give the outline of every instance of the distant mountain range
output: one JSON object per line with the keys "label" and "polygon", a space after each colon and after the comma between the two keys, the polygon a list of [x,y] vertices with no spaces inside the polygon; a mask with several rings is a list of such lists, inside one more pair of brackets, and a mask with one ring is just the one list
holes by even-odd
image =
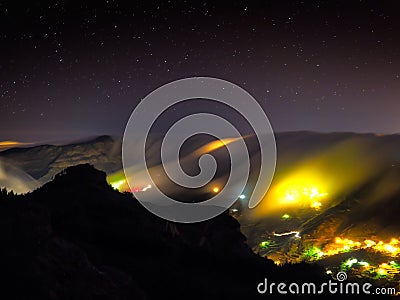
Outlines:
{"label": "distant mountain range", "polygon": [[[56,174],[67,167],[85,163],[89,163],[108,174],[118,171],[122,169],[121,154],[121,138],[106,136],[100,136],[90,140],[64,145],[40,145],[32,147],[14,148],[0,152],[0,186],[6,186],[19,192],[30,190],[47,182]],[[297,132],[276,133],[278,156],[277,174],[281,170],[295,165],[302,161],[328,152],[336,146],[347,143],[353,148],[358,145],[366,150],[363,156],[358,156],[359,160],[369,159],[372,154],[380,158],[381,164],[400,165],[400,135],[386,135],[343,133],[320,133],[303,131]],[[150,137],[148,151],[153,161],[149,163],[154,165],[159,163],[157,155],[162,139],[154,136]],[[195,139],[182,151],[187,154],[194,153],[205,143]],[[27,181],[26,176],[35,181],[23,188],[13,188],[11,179],[15,177],[23,181]],[[254,142],[255,138],[251,137],[253,141],[250,145],[249,150],[252,158],[258,159],[258,149]],[[213,155],[220,156],[226,154],[222,151],[216,151]],[[228,172],[227,165],[222,164],[223,174]],[[9,177],[8,186],[4,184],[5,177]],[[353,162],[349,161],[349,169]]]}

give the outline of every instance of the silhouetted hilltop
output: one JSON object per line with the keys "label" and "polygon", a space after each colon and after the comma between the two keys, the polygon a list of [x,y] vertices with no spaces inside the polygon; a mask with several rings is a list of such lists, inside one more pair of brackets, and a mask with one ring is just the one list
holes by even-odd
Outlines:
{"label": "silhouetted hilltop", "polygon": [[6,299],[200,299],[250,299],[267,295],[257,295],[256,286],[266,277],[275,282],[312,282],[327,281],[323,269],[312,265],[289,265],[283,268],[275,266],[271,261],[259,257],[253,253],[247,245],[238,222],[226,213],[211,220],[195,224],[177,224],[163,220],[151,214],[134,199],[131,194],[122,194],[110,187],[105,180],[105,173],[97,170],[92,166],[87,164],[68,168],[59,174],[51,182],[24,196],[9,194],[4,191],[0,192],[0,235],[2,242],[0,249],[0,267],[2,288],[0,295]]}

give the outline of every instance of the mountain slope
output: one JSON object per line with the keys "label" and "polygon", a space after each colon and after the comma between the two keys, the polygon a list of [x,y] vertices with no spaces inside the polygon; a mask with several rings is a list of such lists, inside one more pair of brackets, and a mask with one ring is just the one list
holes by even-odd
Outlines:
{"label": "mountain slope", "polygon": [[312,266],[301,265],[278,268],[270,261],[259,257],[252,253],[240,231],[240,224],[226,212],[212,220],[196,224],[176,224],[162,220],[148,212],[129,194],[122,194],[111,188],[105,180],[106,173],[95,170],[90,164],[68,168],[38,190],[26,195],[8,195],[3,191],[0,195],[0,234],[3,243],[0,249],[1,282],[5,288],[0,292],[8,299],[142,299],[174,298],[179,299],[218,299],[225,297],[236,299],[251,299],[257,296],[256,285],[266,276],[275,280],[310,280],[317,282],[324,279],[323,270]]}
{"label": "mountain slope", "polygon": [[[0,187],[6,187],[21,192],[27,192],[51,180],[53,176],[60,172],[67,167],[85,163],[93,164],[97,168],[108,173],[114,172],[121,169],[121,146],[119,140],[115,140],[109,136],[101,136],[94,139],[83,142],[59,146],[51,145],[44,145],[27,148],[15,148],[0,152]],[[10,178],[7,182],[1,179],[1,172],[4,176]],[[17,185],[17,181],[22,182]],[[29,181],[26,177],[30,177]]]}

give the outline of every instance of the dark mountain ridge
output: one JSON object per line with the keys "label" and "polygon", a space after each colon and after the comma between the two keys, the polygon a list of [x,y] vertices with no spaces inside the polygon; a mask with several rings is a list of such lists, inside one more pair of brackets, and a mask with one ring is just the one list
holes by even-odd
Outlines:
{"label": "dark mountain ridge", "polygon": [[2,293],[8,299],[154,299],[162,297],[180,299],[218,299],[222,297],[248,299],[257,297],[256,285],[266,276],[276,281],[308,281],[317,282],[327,278],[323,275],[324,270],[318,267],[301,264],[279,268],[270,261],[256,256],[247,245],[238,222],[227,213],[208,221],[195,224],[177,224],[160,219],[147,211],[129,193],[121,194],[106,183],[106,174],[87,164],[68,168],[42,187],[25,195],[15,195],[2,191],[0,198],[0,234],[2,241],[0,252],[0,262]]}

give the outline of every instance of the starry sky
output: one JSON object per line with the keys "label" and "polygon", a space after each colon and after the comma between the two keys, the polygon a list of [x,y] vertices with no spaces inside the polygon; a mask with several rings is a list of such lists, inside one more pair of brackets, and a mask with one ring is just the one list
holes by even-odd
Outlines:
{"label": "starry sky", "polygon": [[35,2],[15,5],[14,1],[0,1],[0,141],[11,140],[30,142],[58,141],[102,134],[122,135],[126,123],[136,104],[155,88],[177,79],[194,76],[211,76],[231,81],[246,89],[257,99],[268,115],[275,131],[311,130],[324,132],[341,131],[390,133],[400,132],[400,21],[397,1],[228,1],[119,1],[78,2],[67,1]]}

